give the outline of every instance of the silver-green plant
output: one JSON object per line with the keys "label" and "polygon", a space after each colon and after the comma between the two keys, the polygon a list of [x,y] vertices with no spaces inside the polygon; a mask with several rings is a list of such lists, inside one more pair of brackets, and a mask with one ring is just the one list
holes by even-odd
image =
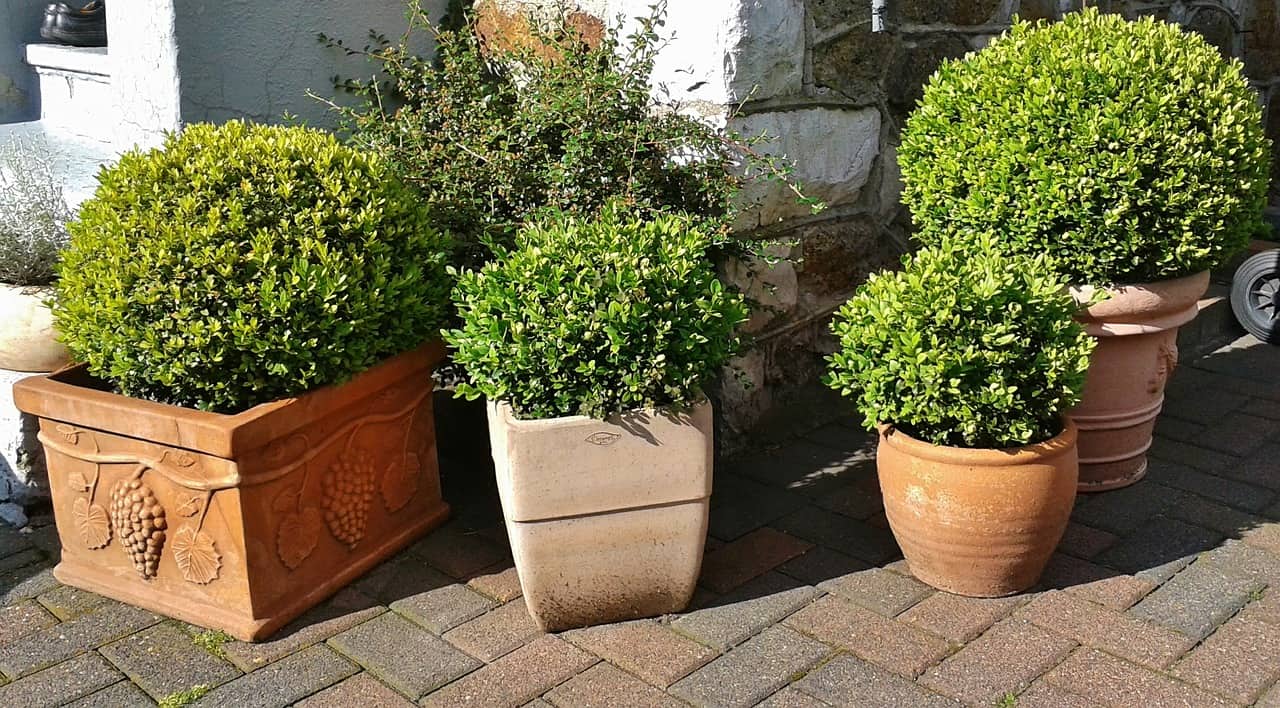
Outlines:
{"label": "silver-green plant", "polygon": [[42,142],[13,139],[0,146],[0,283],[28,286],[51,284],[55,278],[55,268],[61,251],[68,243],[67,223],[72,219],[72,212],[66,202],[53,170],[47,147]]}

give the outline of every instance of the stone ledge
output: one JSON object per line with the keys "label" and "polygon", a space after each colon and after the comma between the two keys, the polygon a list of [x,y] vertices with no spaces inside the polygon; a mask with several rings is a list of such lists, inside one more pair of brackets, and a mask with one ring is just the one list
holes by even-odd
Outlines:
{"label": "stone ledge", "polygon": [[47,70],[109,78],[111,74],[111,62],[106,47],[77,47],[46,43],[26,44],[25,55],[27,63],[38,70]]}

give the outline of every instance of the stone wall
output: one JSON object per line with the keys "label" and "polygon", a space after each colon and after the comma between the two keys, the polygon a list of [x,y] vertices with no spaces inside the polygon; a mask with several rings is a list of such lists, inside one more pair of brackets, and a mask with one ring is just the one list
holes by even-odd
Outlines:
{"label": "stone wall", "polygon": [[[743,238],[778,240],[777,250],[796,258],[764,272],[752,283],[740,267],[730,271],[771,308],[756,315],[749,325],[756,344],[737,364],[738,374],[721,391],[728,437],[740,437],[766,411],[802,384],[816,380],[834,343],[826,331],[830,315],[872,271],[895,264],[909,246],[910,219],[899,203],[900,186],[896,152],[901,125],[921,95],[922,86],[940,62],[980,48],[1009,25],[1012,17],[1055,19],[1081,5],[1067,0],[886,0],[885,32],[872,32],[871,0],[727,0],[715,3],[670,2],[665,30],[671,36],[654,80],[664,93],[682,99],[687,110],[751,136],[764,132],[776,138],[765,151],[790,157],[809,193],[824,200],[830,208],[815,217],[777,186],[748,195],[755,204],[739,224]],[[1201,32],[1227,55],[1243,58],[1265,101],[1270,102],[1280,71],[1280,0],[1166,0],[1093,3],[1131,17],[1151,13]],[[646,13],[649,0],[580,0],[576,7],[611,22]],[[565,10],[564,0],[498,0],[497,7],[508,12],[515,6]],[[1279,115],[1271,124],[1280,136]]]}

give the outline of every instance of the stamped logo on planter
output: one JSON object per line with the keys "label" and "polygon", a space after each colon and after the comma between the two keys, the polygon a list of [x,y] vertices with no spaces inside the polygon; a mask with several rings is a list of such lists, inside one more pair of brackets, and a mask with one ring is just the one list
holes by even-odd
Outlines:
{"label": "stamped logo on planter", "polygon": [[597,432],[586,438],[586,442],[600,446],[605,446],[612,445],[620,439],[621,435],[616,433],[604,432]]}

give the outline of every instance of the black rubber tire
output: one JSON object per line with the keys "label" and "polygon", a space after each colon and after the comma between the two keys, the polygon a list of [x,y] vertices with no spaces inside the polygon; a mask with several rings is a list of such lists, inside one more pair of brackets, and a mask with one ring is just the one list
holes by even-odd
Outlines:
{"label": "black rubber tire", "polygon": [[1264,342],[1280,344],[1280,250],[1269,250],[1257,254],[1245,261],[1238,269],[1234,277],[1231,293],[1231,305],[1236,318],[1247,331]]}

